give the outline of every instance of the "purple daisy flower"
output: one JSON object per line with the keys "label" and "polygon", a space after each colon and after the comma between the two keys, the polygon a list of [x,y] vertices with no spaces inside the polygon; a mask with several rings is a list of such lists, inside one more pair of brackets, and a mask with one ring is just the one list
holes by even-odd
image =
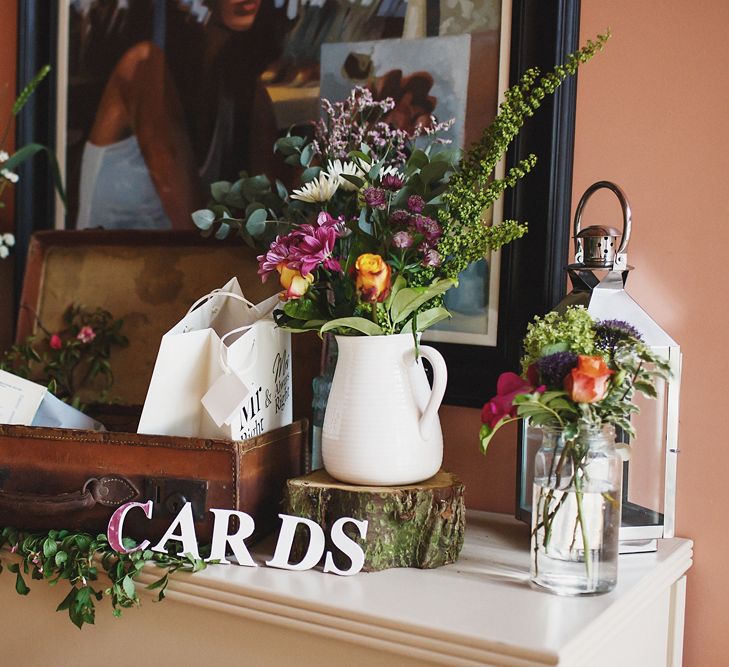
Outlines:
{"label": "purple daisy flower", "polygon": [[299,231],[301,234],[297,245],[290,247],[290,259],[289,266],[298,269],[303,276],[311,273],[320,265],[327,269],[335,271],[341,271],[341,267],[338,261],[332,256],[338,235],[335,228],[329,226],[313,228],[312,233],[301,233],[302,228],[311,226],[304,225]]}
{"label": "purple daisy flower", "polygon": [[338,223],[338,219],[336,219],[327,212],[322,210],[318,215],[316,221],[318,226],[322,227],[327,226],[334,226]]}
{"label": "purple daisy flower", "polygon": [[293,239],[290,234],[285,236],[277,236],[270,246],[266,253],[257,257],[259,264],[258,274],[262,276],[262,282],[265,282],[270,275],[277,272],[277,267],[288,260],[290,256],[290,245]]}

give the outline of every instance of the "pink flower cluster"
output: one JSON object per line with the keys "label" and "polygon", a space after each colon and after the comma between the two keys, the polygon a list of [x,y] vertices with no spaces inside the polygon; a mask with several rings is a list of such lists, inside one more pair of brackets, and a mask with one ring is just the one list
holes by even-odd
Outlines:
{"label": "pink flower cluster", "polygon": [[[96,337],[96,333],[91,326],[86,325],[81,328],[75,338],[83,344],[90,344]],[[62,338],[58,333],[54,333],[50,336],[49,343],[50,348],[54,350],[62,350],[64,343]]]}
{"label": "pink flower cluster", "polygon": [[281,272],[283,268],[296,270],[303,276],[307,276],[319,267],[336,272],[342,273],[341,263],[334,256],[336,241],[347,234],[343,218],[334,218],[326,212],[320,212],[315,223],[301,225],[286,235],[277,237],[271,244],[266,254],[258,256],[259,268],[258,272],[264,282],[272,274]]}

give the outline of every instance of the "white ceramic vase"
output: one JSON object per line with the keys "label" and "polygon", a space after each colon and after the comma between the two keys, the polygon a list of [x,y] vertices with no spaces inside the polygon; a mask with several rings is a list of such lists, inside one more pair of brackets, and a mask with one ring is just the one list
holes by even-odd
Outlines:
{"label": "white ceramic vase", "polygon": [[443,443],[438,410],[444,394],[447,380],[446,364],[439,352],[432,347],[419,345],[420,354],[432,364],[435,382],[431,391],[421,360],[415,360],[415,348],[412,333],[383,336],[337,336],[338,357],[322,428],[322,456],[325,469],[334,479],[351,484],[385,486],[412,484],[428,479],[440,469],[443,453]]}

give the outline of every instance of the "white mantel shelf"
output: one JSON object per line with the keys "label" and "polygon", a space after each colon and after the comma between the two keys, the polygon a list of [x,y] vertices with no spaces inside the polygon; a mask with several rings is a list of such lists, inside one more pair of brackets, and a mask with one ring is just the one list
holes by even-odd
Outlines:
{"label": "white mantel shelf", "polygon": [[[618,587],[607,595],[578,598],[560,597],[532,589],[528,583],[529,560],[527,527],[508,516],[480,512],[468,512],[465,550],[456,564],[433,570],[398,569],[341,577],[316,570],[295,573],[266,567],[263,563],[273,552],[273,544],[264,544],[253,552],[261,567],[212,566],[194,575],[176,574],[171,581],[166,602],[156,604],[145,594],[141,609],[125,611],[122,619],[112,619],[107,603],[99,604],[96,626],[78,632],[63,615],[52,611],[66,593],[33,581],[31,595],[20,599],[12,590],[14,578],[6,572],[0,578],[0,625],[3,629],[4,661],[16,650],[31,665],[38,658],[23,640],[36,643],[41,623],[49,623],[57,657],[67,636],[73,647],[133,643],[137,664],[199,664],[202,657],[208,664],[238,656],[238,660],[216,664],[421,665],[429,664],[530,666],[543,665],[644,667],[681,664],[685,575],[692,562],[692,541],[678,538],[660,541],[657,553],[620,555]],[[129,664],[129,653],[114,659],[101,661],[106,665]],[[143,581],[150,582],[161,576],[153,567],[143,573]],[[90,666],[100,664],[98,655],[88,656]],[[13,639],[8,646],[8,629]]]}

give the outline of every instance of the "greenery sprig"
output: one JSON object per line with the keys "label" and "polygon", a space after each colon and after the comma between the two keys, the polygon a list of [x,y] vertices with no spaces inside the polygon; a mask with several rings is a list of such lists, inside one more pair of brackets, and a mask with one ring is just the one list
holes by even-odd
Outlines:
{"label": "greenery sprig", "polygon": [[[164,570],[164,574],[144,588],[157,591],[157,601],[164,600],[170,574],[178,571],[197,572],[206,568],[206,561],[186,555],[170,555],[147,550],[126,554],[119,554],[110,547],[105,534],[95,535],[59,530],[44,532],[23,532],[7,527],[0,532],[0,549],[6,548],[13,555],[0,560],[0,573],[4,567],[16,576],[15,588],[18,595],[27,595],[31,590],[25,578],[28,574],[32,580],[44,581],[53,586],[64,580],[70,585],[70,590],[55,610],[67,612],[72,623],[78,627],[95,622],[96,603],[108,597],[111,602],[114,617],[120,617],[124,608],[140,606],[136,579],[145,566],[151,563]],[[133,540],[125,538],[124,543],[128,549],[136,546]],[[98,579],[102,574],[109,578],[108,585]]]}

